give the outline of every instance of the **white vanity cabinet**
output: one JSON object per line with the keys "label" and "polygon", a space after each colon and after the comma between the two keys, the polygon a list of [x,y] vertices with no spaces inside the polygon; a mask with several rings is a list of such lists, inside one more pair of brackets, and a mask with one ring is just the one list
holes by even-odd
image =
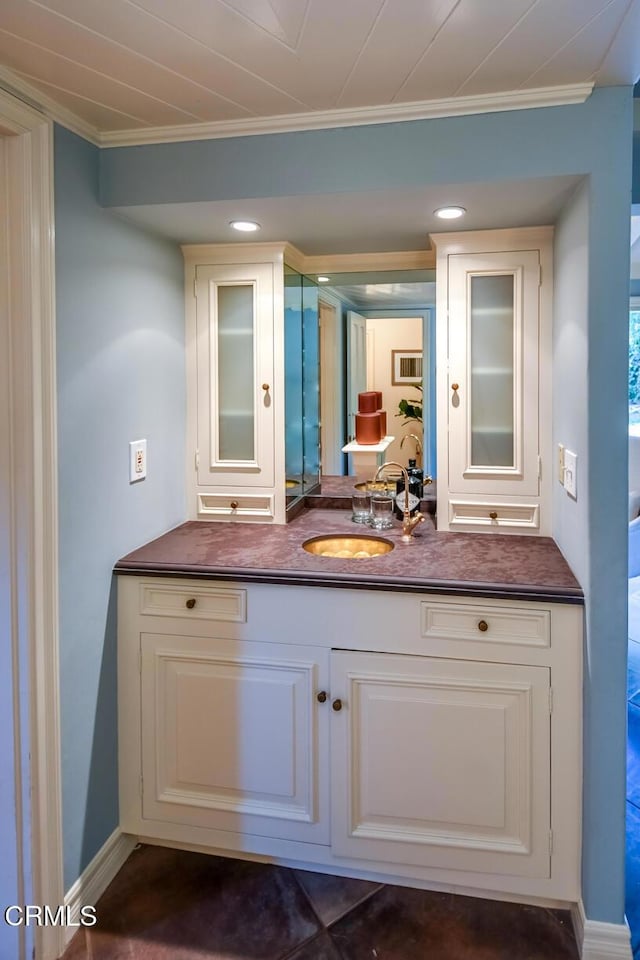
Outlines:
{"label": "white vanity cabinet", "polygon": [[550,299],[552,286],[551,227],[431,235],[437,251],[438,528],[449,529],[549,534],[550,450]]}
{"label": "white vanity cabinet", "polygon": [[288,244],[187,245],[182,248],[185,261],[187,386],[187,475],[191,517],[198,519],[284,523],[285,518],[284,287],[284,260],[296,263],[300,255]]}
{"label": "white vanity cabinet", "polygon": [[141,685],[142,771],[143,785],[141,811],[143,819],[328,844],[328,813],[326,776],[321,787],[318,772],[328,764],[328,711],[319,711],[316,697],[328,683],[328,651],[317,648],[235,641],[231,646],[225,639],[146,633],[141,633]]}
{"label": "white vanity cabinet", "polygon": [[333,850],[338,855],[443,868],[546,878],[550,876],[550,761],[549,668],[425,657],[336,651],[332,656],[332,694],[341,694],[344,707],[332,730]]}
{"label": "white vanity cabinet", "polygon": [[119,577],[119,716],[121,828],[141,839],[184,845],[383,879],[565,901],[578,900],[581,802],[581,607],[577,605],[349,589],[133,576]]}

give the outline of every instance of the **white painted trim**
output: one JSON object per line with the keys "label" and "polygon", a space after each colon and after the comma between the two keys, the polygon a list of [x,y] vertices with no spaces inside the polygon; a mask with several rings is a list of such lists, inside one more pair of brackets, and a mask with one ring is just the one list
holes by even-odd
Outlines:
{"label": "white painted trim", "polygon": [[[11,456],[15,546],[10,559],[10,576],[21,605],[16,611],[16,629],[19,634],[19,647],[28,662],[28,679],[22,679],[21,691],[28,690],[29,702],[18,707],[22,719],[28,715],[28,727],[20,735],[29,738],[30,770],[31,902],[58,906],[62,901],[62,825],[60,775],[58,607],[57,456],[56,427],[53,165],[52,123],[38,112],[0,89],[0,125],[16,134],[6,138],[6,152],[10,192],[9,225],[10,255],[7,273],[11,294],[10,315],[11,365],[17,374],[10,385],[12,445]],[[54,960],[60,953],[61,935],[58,927],[42,927],[35,930],[35,948],[37,960]]]}
{"label": "white painted trim", "polygon": [[59,124],[90,141],[96,146],[100,145],[101,135],[98,129],[78,116],[67,108],[59,104],[40,89],[31,84],[7,67],[0,65],[0,90],[9,94],[23,101],[26,110],[28,104],[49,119]]}
{"label": "white painted trim", "polygon": [[287,241],[208,244],[186,244],[181,246],[185,263],[189,265],[200,265],[210,263],[242,263],[273,262],[284,263],[301,273],[312,276],[319,273],[387,271],[434,269],[436,264],[434,251],[428,250],[394,251],[378,253],[319,255],[306,255]]}
{"label": "white painted trim", "polygon": [[[137,839],[117,828],[104,844],[66,894],[64,900],[64,905],[69,908],[71,921],[77,924],[82,906],[95,906],[100,897],[119,871],[137,844]],[[71,940],[77,928],[70,926],[64,928],[65,946]],[[101,919],[98,913],[98,926]]]}
{"label": "white painted trim", "polygon": [[581,900],[572,906],[571,914],[577,946],[581,960],[632,960],[632,954],[630,932],[627,922],[617,924],[594,921],[586,918],[583,901]]}
{"label": "white painted trim", "polygon": [[[345,272],[355,272],[435,269],[436,262],[434,250],[420,250],[371,253],[308,255],[304,256],[302,272],[309,274]],[[427,239],[425,235],[425,248]]]}
{"label": "white painted trim", "polygon": [[589,97],[593,89],[592,82],[524,90],[516,90],[497,93],[355,108],[343,108],[266,117],[129,130],[107,131],[99,135],[100,146],[112,147],[249,136],[375,124],[390,123],[582,103]]}
{"label": "white painted trim", "polygon": [[343,437],[342,408],[342,391],[339,386],[337,376],[340,359],[340,349],[342,338],[342,302],[323,288],[319,288],[318,294],[320,315],[320,305],[324,304],[332,312],[331,316],[319,317],[322,328],[320,333],[321,407],[320,419],[322,432],[321,466],[323,474],[341,475],[343,471],[341,449]]}
{"label": "white painted trim", "polygon": [[574,104],[587,101],[595,85],[590,82],[468,96],[353,108],[340,108],[321,111],[200,123],[106,131],[100,130],[65,107],[7,67],[0,66],[0,86],[42,110],[45,115],[98,146],[113,147],[225,138],[398,122]]}

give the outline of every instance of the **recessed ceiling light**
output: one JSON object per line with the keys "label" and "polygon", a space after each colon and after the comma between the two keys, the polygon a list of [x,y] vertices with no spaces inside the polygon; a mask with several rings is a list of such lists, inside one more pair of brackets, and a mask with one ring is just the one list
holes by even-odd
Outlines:
{"label": "recessed ceiling light", "polygon": [[330,278],[326,276],[317,276],[317,281],[320,283],[324,283],[329,282]]}
{"label": "recessed ceiling light", "polygon": [[466,213],[466,209],[460,206],[454,205],[439,208],[434,211],[436,216],[442,219],[456,219],[462,217]]}
{"label": "recessed ceiling light", "polygon": [[244,232],[253,232],[260,229],[260,225],[256,221],[242,220],[235,220],[230,222],[230,226],[239,231]]}

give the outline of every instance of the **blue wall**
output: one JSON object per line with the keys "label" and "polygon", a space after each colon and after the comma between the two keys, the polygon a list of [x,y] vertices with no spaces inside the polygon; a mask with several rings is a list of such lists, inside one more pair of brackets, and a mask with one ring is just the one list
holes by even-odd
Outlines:
{"label": "blue wall", "polygon": [[[101,201],[107,205],[119,205],[388,189],[410,185],[498,181],[576,174],[588,176],[587,312],[579,327],[587,337],[571,369],[573,377],[584,377],[574,422],[569,425],[586,451],[580,465],[581,489],[578,514],[567,500],[556,500],[554,524],[567,555],[574,558],[586,595],[585,755],[583,893],[588,918],[618,923],[623,919],[624,767],[625,722],[627,477],[626,398],[629,215],[631,198],[632,88],[597,88],[585,104],[334,130],[104,150],[101,155]],[[562,229],[568,238],[572,228],[583,234],[587,194],[571,200]],[[575,560],[583,550],[585,563]]]}
{"label": "blue wall", "polygon": [[588,392],[589,328],[588,289],[589,267],[589,180],[585,178],[567,204],[556,226],[554,238],[553,367],[553,448],[555,453],[559,442],[578,455],[580,489],[577,501],[570,498],[554,473],[552,490],[553,494],[554,536],[580,583],[589,583],[588,472],[581,469],[588,459]]}
{"label": "blue wall", "polygon": [[[115,592],[111,575],[112,564],[122,555],[185,519],[185,390],[183,270],[181,253],[174,245],[152,237],[122,221],[97,204],[99,150],[61,127],[55,130],[55,203],[59,485],[61,718],[65,889],[69,888],[118,824],[117,759]],[[128,441],[141,438],[148,441],[148,479],[128,484]]]}

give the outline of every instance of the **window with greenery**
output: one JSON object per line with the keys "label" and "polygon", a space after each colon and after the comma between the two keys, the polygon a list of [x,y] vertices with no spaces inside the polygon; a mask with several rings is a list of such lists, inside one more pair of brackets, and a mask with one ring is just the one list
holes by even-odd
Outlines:
{"label": "window with greenery", "polygon": [[629,424],[640,424],[640,309],[630,311],[629,318]]}

